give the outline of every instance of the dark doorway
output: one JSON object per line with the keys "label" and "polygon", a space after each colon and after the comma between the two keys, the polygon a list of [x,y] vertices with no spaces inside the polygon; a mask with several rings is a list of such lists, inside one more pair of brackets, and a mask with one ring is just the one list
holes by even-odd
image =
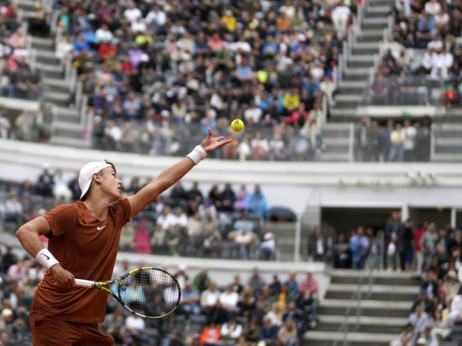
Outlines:
{"label": "dark doorway", "polygon": [[401,210],[401,207],[391,208],[340,208],[336,207],[332,208],[328,207],[323,207],[321,213],[321,220],[323,225],[334,227],[337,234],[340,233],[344,233],[348,236],[350,234],[351,230],[357,228],[358,226],[373,227],[374,231],[383,230],[392,211]]}
{"label": "dark doorway", "polygon": [[444,227],[446,226],[446,223],[451,221],[451,208],[429,208],[409,207],[409,219],[413,221],[415,227],[417,226],[425,221],[431,222],[435,223],[437,228]]}

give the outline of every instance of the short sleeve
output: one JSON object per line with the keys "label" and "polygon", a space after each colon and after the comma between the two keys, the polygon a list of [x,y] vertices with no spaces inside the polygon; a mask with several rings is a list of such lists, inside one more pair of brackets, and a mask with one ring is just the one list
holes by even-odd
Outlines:
{"label": "short sleeve", "polygon": [[43,215],[47,220],[50,225],[51,231],[51,235],[50,233],[45,236],[50,239],[53,236],[59,237],[64,235],[69,227],[74,221],[76,213],[76,208],[74,208],[72,204],[65,204],[56,207],[51,210],[47,213]]}
{"label": "short sleeve", "polygon": [[112,216],[115,221],[115,223],[121,227],[128,223],[130,221],[131,207],[129,202],[127,198],[125,198],[118,201],[111,205],[110,210],[110,212]]}

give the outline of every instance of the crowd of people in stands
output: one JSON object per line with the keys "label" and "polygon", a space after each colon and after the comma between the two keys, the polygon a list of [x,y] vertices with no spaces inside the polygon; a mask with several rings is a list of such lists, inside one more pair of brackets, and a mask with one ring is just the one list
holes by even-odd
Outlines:
{"label": "crowd of people in stands", "polygon": [[460,86],[462,76],[460,71],[462,60],[461,24],[460,15],[462,8],[458,1],[448,2],[435,0],[425,1],[413,1],[397,0],[393,8],[394,23],[392,31],[387,41],[381,47],[381,64],[377,69],[374,83],[369,87],[373,102],[381,104],[425,104],[438,102],[450,106],[460,105],[462,100]]}
{"label": "crowd of people in stands", "polygon": [[425,162],[430,160],[431,135],[430,122],[428,116],[418,121],[412,122],[411,119],[406,119],[402,122],[396,122],[392,120],[388,120],[385,126],[379,126],[378,121],[363,117],[360,123],[356,128],[355,133],[355,153],[357,161],[388,162]]}
{"label": "crowd of people in stands", "polygon": [[27,58],[30,53],[26,48],[26,34],[17,19],[18,15],[18,11],[13,1],[4,1],[0,6],[0,21],[1,25],[0,34],[0,69],[1,73],[0,84],[0,97],[6,97],[37,100],[40,96],[42,91],[41,82],[41,77],[38,71],[33,71],[27,61]]}
{"label": "crowd of people in stands", "polygon": [[[113,299],[108,300],[105,321],[100,325],[101,329],[114,337],[116,345],[156,345],[169,346],[192,345],[218,345],[223,346],[246,345],[256,345],[259,341],[269,345],[297,346],[305,331],[317,327],[318,282],[310,271],[304,279],[298,280],[295,272],[279,273],[275,274],[271,282],[266,282],[256,266],[247,281],[242,283],[239,274],[227,283],[218,284],[205,268],[192,277],[186,265],[181,264],[176,272],[172,272],[182,287],[182,300],[178,311],[167,318],[158,320],[146,320],[130,314],[126,311]],[[0,258],[0,344],[6,346],[31,346],[31,336],[28,316],[36,286],[46,271],[29,256],[20,257],[9,247],[2,250]],[[128,262],[123,262],[114,269],[114,277],[128,271],[130,266]],[[169,270],[168,266],[162,268]]]}
{"label": "crowd of people in stands", "polygon": [[[209,192],[204,194],[195,182],[191,188],[185,188],[180,181],[167,193],[158,197],[155,203],[149,206],[134,220],[123,228],[119,249],[136,253],[199,257],[210,257],[275,260],[277,255],[276,236],[272,233],[270,224],[265,222],[268,212],[268,207],[266,199],[258,183],[250,190],[243,184],[237,192],[230,183],[221,188],[217,185],[212,186]],[[4,200],[0,200],[0,225],[3,225],[7,232],[12,232],[23,223],[36,217],[58,204],[78,200],[80,192],[78,181],[78,171],[74,177],[65,176],[61,169],[52,170],[46,163],[42,172],[36,181],[26,180],[16,187],[11,186],[3,190]],[[138,177],[133,177],[125,189],[125,195],[136,194],[149,180],[142,183]]]}

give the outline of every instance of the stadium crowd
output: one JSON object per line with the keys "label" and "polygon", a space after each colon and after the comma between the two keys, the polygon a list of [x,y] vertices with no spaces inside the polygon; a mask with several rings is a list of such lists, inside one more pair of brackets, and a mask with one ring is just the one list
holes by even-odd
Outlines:
{"label": "stadium crowd", "polygon": [[387,42],[381,45],[381,62],[375,73],[375,79],[369,90],[373,102],[380,104],[444,104],[448,106],[460,106],[462,101],[460,86],[462,76],[461,71],[462,55],[461,24],[460,15],[462,8],[458,1],[413,1],[397,0],[393,8],[394,25]]}
{"label": "stadium crowd", "polygon": [[27,58],[30,53],[26,48],[26,34],[18,19],[18,10],[13,1],[4,1],[0,6],[0,21],[1,25],[0,34],[0,69],[1,73],[0,84],[0,97],[9,97],[14,98],[38,100],[42,92],[41,81],[41,77],[38,71],[34,71],[28,63]]}

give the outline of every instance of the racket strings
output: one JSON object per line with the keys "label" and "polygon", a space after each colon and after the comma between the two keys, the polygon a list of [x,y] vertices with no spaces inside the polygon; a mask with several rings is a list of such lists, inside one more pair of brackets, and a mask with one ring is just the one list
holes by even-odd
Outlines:
{"label": "racket strings", "polygon": [[148,268],[136,271],[126,277],[119,288],[119,295],[127,307],[136,313],[148,317],[158,317],[163,316],[171,312],[177,305],[180,297],[180,293],[175,280],[167,273],[161,270],[154,268]]}

